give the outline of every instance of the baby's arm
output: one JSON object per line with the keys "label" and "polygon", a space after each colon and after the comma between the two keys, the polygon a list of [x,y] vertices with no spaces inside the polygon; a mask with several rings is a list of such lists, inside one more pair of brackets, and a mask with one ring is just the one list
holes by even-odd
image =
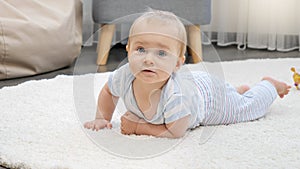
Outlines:
{"label": "baby's arm", "polygon": [[173,122],[166,124],[157,125],[149,123],[138,123],[136,130],[136,134],[145,135],[151,135],[160,137],[175,138],[179,138],[185,135],[185,133],[187,130],[189,126],[189,124],[190,116],[188,115]]}
{"label": "baby's arm", "polygon": [[181,118],[171,123],[158,125],[149,123],[144,120],[139,118],[133,114],[129,112],[127,112],[121,119],[121,130],[123,134],[128,134],[147,135],[151,135],[159,137],[176,138],[178,138],[184,136],[184,135],[187,130],[189,126],[190,115]]}
{"label": "baby's arm", "polygon": [[117,103],[118,101],[118,97],[113,96],[110,91],[107,82],[102,89],[98,97],[97,110],[95,120],[88,122],[87,121],[84,125],[85,128],[94,130],[98,131],[100,129],[107,127],[107,128],[111,128],[112,126],[110,122]]}

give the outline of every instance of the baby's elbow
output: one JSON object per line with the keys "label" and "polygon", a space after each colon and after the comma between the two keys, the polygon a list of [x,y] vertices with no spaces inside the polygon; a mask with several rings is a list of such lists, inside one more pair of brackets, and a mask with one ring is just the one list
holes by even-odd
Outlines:
{"label": "baby's elbow", "polygon": [[172,138],[176,139],[181,138],[184,136],[185,136],[186,131],[183,131],[179,132],[172,132]]}
{"label": "baby's elbow", "polygon": [[189,123],[189,116],[185,116],[187,117],[181,118],[181,119],[171,123],[166,124],[167,129],[168,129],[172,136],[172,138],[180,138],[184,136],[185,136],[186,133],[188,129]]}
{"label": "baby's elbow", "polygon": [[173,135],[173,137],[171,138],[175,139],[179,139],[183,137],[184,135],[185,134],[181,135]]}

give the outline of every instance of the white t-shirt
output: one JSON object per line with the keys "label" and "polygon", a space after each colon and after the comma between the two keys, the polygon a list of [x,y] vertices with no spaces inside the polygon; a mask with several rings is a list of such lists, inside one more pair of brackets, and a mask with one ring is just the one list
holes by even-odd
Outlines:
{"label": "white t-shirt", "polygon": [[191,72],[183,74],[179,78],[179,74],[173,73],[166,84],[162,89],[160,101],[157,107],[157,111],[152,119],[147,119],[138,107],[133,92],[132,83],[135,78],[131,72],[130,73],[129,64],[126,64],[121,67],[110,74],[108,82],[108,86],[112,94],[115,96],[122,98],[127,109],[129,111],[135,114],[139,117],[142,118],[148,122],[154,124],[167,124],[175,121],[188,115],[191,115],[190,122],[190,128],[194,128],[195,126],[199,125],[204,116],[203,112],[203,108],[204,101],[201,97],[201,95],[195,84],[191,79],[193,77]]}

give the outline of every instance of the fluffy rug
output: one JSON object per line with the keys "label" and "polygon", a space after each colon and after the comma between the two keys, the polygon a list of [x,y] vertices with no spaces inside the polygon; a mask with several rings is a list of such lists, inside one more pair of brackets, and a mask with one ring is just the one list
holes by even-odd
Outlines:
{"label": "fluffy rug", "polygon": [[[283,99],[278,98],[270,108],[269,112],[264,118],[251,122],[227,125],[200,127],[189,132],[184,138],[175,140],[145,136],[124,136],[120,134],[118,119],[121,115],[122,108],[118,108],[113,122],[114,126],[112,130],[105,129],[98,132],[88,131],[82,128],[82,122],[89,119],[93,119],[96,100],[97,95],[101,87],[107,79],[109,73],[102,73],[79,76],[58,76],[53,79],[33,81],[29,81],[14,87],[5,87],[0,90],[0,165],[12,168],[44,168],[96,169],[103,168],[115,169],[154,168],[183,168],[187,169],[202,168],[298,168],[300,164],[300,92],[293,88],[288,96]],[[269,75],[287,82],[292,85],[292,73],[289,67],[296,66],[300,67],[300,59],[268,59],[264,60],[252,60],[217,63],[223,70],[225,79],[234,85],[247,84],[253,85],[260,80],[262,76]],[[92,85],[87,84],[92,81]]]}

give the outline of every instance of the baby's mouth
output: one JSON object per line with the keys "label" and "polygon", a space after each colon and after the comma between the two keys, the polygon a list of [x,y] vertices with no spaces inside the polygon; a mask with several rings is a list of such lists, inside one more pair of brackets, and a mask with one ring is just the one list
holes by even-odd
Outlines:
{"label": "baby's mouth", "polygon": [[145,69],[141,71],[145,72],[154,73],[155,73],[155,71],[148,69]]}
{"label": "baby's mouth", "polygon": [[156,71],[151,69],[143,69],[141,72],[147,75],[152,75],[156,73]]}

